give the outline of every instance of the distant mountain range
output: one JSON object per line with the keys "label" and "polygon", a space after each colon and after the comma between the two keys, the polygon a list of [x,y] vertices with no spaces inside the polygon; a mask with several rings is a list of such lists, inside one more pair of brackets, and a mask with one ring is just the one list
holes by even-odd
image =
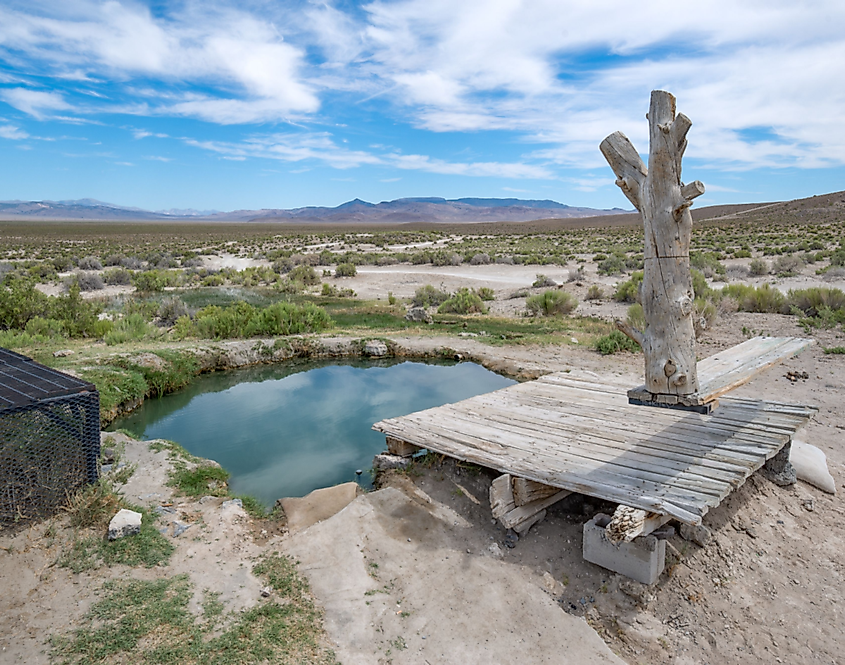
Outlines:
{"label": "distant mountain range", "polygon": [[356,199],[334,207],[307,207],[291,209],[268,209],[222,212],[205,210],[177,209],[153,211],[121,206],[90,199],[55,201],[0,201],[0,219],[155,221],[165,220],[322,223],[381,223],[446,222],[450,223],[508,221],[512,222],[531,221],[541,219],[561,219],[613,215],[629,212],[616,207],[608,210],[570,206],[550,200],[525,200],[513,198],[465,198],[448,200],[437,196],[399,199],[375,204]]}

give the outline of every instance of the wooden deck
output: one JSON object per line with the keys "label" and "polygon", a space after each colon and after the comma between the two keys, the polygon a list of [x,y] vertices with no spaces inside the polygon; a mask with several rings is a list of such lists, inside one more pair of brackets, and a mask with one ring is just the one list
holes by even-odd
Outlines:
{"label": "wooden deck", "polygon": [[532,381],[455,403],[376,423],[373,429],[422,448],[531,480],[672,517],[689,524],[698,524],[704,515],[790,441],[794,432],[818,411],[814,407],[732,398],[722,399],[720,408],[710,415],[629,405],[625,386],[572,377],[565,373],[554,373]]}

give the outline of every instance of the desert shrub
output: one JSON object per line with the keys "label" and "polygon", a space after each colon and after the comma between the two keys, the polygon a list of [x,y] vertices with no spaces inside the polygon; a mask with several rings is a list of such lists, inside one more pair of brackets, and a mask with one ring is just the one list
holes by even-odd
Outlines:
{"label": "desert shrub", "polygon": [[800,257],[793,255],[783,255],[775,259],[772,266],[772,271],[778,276],[782,277],[793,276],[803,268],[804,263]]}
{"label": "desert shrub", "polygon": [[276,273],[283,274],[289,273],[294,267],[294,263],[290,257],[281,257],[274,260],[272,264],[272,268]]}
{"label": "desert shrub", "polygon": [[73,262],[67,257],[56,257],[52,259],[52,263],[57,272],[68,272],[72,270],[74,266]]}
{"label": "desert shrub", "polygon": [[103,265],[112,267],[115,266],[120,266],[125,257],[120,254],[111,254],[106,257],[103,261]]}
{"label": "desert shrub", "polygon": [[31,266],[26,270],[30,275],[36,278],[40,281],[48,281],[54,279],[56,276],[56,270],[52,263],[38,263]]}
{"label": "desert shrub", "polygon": [[307,286],[313,286],[320,283],[320,278],[312,266],[303,264],[295,266],[289,273],[288,276],[290,280],[299,282]]}
{"label": "desert shrub", "polygon": [[830,266],[845,267],[845,248],[841,248],[836,250],[831,254],[830,261]]}
{"label": "desert shrub", "polygon": [[464,315],[474,313],[485,313],[486,309],[480,296],[469,289],[464,287],[455,292],[451,297],[442,303],[438,309],[438,313],[451,313]]}
{"label": "desert shrub", "polygon": [[706,278],[712,278],[718,275],[720,276],[725,274],[726,270],[724,266],[718,259],[717,255],[711,252],[691,252],[690,257],[690,263],[691,267],[695,268],[702,272]]}
{"label": "desert shrub", "polygon": [[91,272],[79,272],[72,279],[78,284],[81,291],[86,291],[102,290],[105,285],[102,278],[99,274]]}
{"label": "desert shrub", "polygon": [[627,268],[625,255],[619,253],[615,253],[598,262],[598,273],[604,275],[616,275],[624,272]]}
{"label": "desert shrub", "polygon": [[695,297],[699,297],[707,299],[718,299],[720,293],[710,288],[703,273],[694,268],[691,268],[691,277],[693,290]]}
{"label": "desert shrub", "polygon": [[760,276],[767,275],[770,270],[768,262],[762,259],[753,259],[749,265],[749,271],[752,276]]}
{"label": "desert shrub", "polygon": [[324,309],[310,303],[299,305],[287,302],[278,302],[259,310],[250,323],[247,332],[247,336],[258,335],[289,335],[320,331],[331,327],[332,321]]}
{"label": "desert shrub", "polygon": [[288,278],[282,280],[277,283],[277,289],[282,293],[290,295],[295,295],[303,293],[305,289],[305,285],[299,281]]}
{"label": "desert shrub", "polygon": [[526,301],[526,309],[533,316],[547,316],[566,315],[572,312],[577,307],[578,303],[577,299],[571,294],[565,291],[559,290],[549,290],[542,293],[529,297]]}
{"label": "desert shrub", "polygon": [[119,267],[104,271],[103,275],[104,281],[110,285],[130,285],[132,280],[132,275],[127,269],[120,267]]}
{"label": "desert shrub", "polygon": [[757,287],[741,284],[733,284],[725,287],[722,291],[722,296],[730,296],[736,300],[740,310],[749,312],[766,313],[788,313],[788,309],[785,296],[778,290],[767,284]]}
{"label": "desert shrub", "polygon": [[180,317],[188,314],[188,309],[185,303],[178,297],[170,297],[163,300],[158,308],[157,315],[163,325],[168,326],[173,326]]}
{"label": "desert shrub", "polygon": [[510,265],[514,265],[514,258],[508,254],[504,256],[500,256],[496,258],[495,263],[497,264]]}
{"label": "desert shrub", "polygon": [[171,272],[154,270],[133,274],[133,281],[135,286],[138,291],[147,293],[163,291],[165,287],[177,285],[177,276]]}
{"label": "desert shrub", "polygon": [[596,350],[603,355],[608,355],[623,351],[636,352],[640,351],[639,345],[621,332],[616,330],[608,334],[600,337],[596,340],[595,345]]}
{"label": "desert shrub", "polygon": [[642,305],[638,303],[636,303],[628,307],[626,318],[627,323],[634,328],[642,332],[646,331],[647,323]]}
{"label": "desert shrub", "polygon": [[574,282],[583,280],[585,276],[584,265],[580,265],[577,270],[568,270],[567,282]]}
{"label": "desert shrub", "polygon": [[742,249],[734,250],[733,257],[738,259],[743,258],[751,258],[751,254],[750,250]]}
{"label": "desert shrub", "polygon": [[613,296],[614,300],[621,302],[639,302],[640,298],[641,286],[643,278],[643,272],[637,271],[632,274],[630,279],[618,284]]}
{"label": "desert shrub", "polygon": [[223,275],[218,273],[210,274],[203,277],[201,281],[201,285],[210,287],[221,286],[225,284],[225,279]]}
{"label": "desert shrub", "polygon": [[394,265],[399,263],[399,259],[393,256],[381,256],[377,259],[376,264],[380,266]]}
{"label": "desert shrub", "polygon": [[97,257],[91,256],[87,256],[79,260],[78,267],[82,270],[98,270],[102,269],[103,265]]}
{"label": "desert shrub", "polygon": [[789,307],[798,309],[806,316],[813,317],[825,308],[832,310],[845,310],[845,293],[841,289],[822,287],[813,287],[805,289],[790,290],[787,295],[787,303]]}
{"label": "desert shrub", "polygon": [[120,264],[123,267],[132,270],[139,270],[142,268],[143,264],[142,260],[135,256],[134,256],[121,259]]}
{"label": "desert shrub", "polygon": [[593,256],[592,259],[593,262],[598,263],[607,259],[607,255],[602,253],[598,253]]}
{"label": "desert shrub", "polygon": [[431,254],[431,263],[435,266],[454,266],[461,265],[463,259],[456,253],[443,249],[439,249]]}
{"label": "desert shrub", "polygon": [[845,268],[836,266],[834,267],[830,267],[824,271],[823,279],[826,281],[835,281],[845,279]]}
{"label": "desert shrub", "polygon": [[702,298],[697,298],[694,300],[693,321],[695,334],[696,338],[700,338],[703,334],[713,326],[717,317],[717,307],[713,302]]}
{"label": "desert shrub", "polygon": [[425,285],[417,289],[412,300],[413,305],[419,307],[424,307],[439,306],[451,297],[448,292],[437,289],[431,285]]}
{"label": "desert shrub", "polygon": [[55,319],[36,316],[28,321],[25,327],[26,333],[32,336],[38,336],[46,338],[53,338],[61,336],[65,334],[65,328],[64,323]]}
{"label": "desert shrub", "polygon": [[205,338],[224,339],[262,335],[286,335],[320,331],[332,326],[332,321],[324,309],[310,303],[299,305],[287,302],[279,302],[262,309],[256,308],[242,300],[228,307],[209,306],[197,311],[190,329],[183,316],[177,320],[177,335]]}
{"label": "desert shrub", "polygon": [[750,271],[748,267],[740,265],[736,265],[728,268],[726,272],[726,276],[730,279],[740,280],[745,279],[749,277]]}
{"label": "desert shrub", "polygon": [[111,345],[120,344],[132,341],[138,341],[148,336],[154,329],[146,322],[141,314],[137,313],[130,313],[114,322],[110,331],[104,335],[103,339],[107,345]]}
{"label": "desert shrub", "polygon": [[531,287],[538,288],[548,288],[557,286],[556,282],[550,278],[543,274],[537,274],[533,283]]}
{"label": "desert shrub", "polygon": [[492,288],[486,287],[481,287],[475,290],[475,291],[482,301],[493,301],[495,298],[495,294]]}
{"label": "desert shrub", "polygon": [[587,300],[600,300],[604,298],[604,291],[599,285],[593,284],[588,289],[585,298]]}
{"label": "desert shrub", "polygon": [[347,277],[354,277],[357,273],[357,269],[355,265],[351,263],[344,263],[337,265],[334,275],[336,278]]}
{"label": "desert shrub", "polygon": [[353,289],[345,288],[338,288],[333,285],[324,282],[322,285],[321,295],[325,297],[352,298],[357,295]]}
{"label": "desert shrub", "polygon": [[486,265],[490,263],[490,258],[489,254],[485,253],[476,253],[471,257],[470,262],[469,260],[470,265]]}

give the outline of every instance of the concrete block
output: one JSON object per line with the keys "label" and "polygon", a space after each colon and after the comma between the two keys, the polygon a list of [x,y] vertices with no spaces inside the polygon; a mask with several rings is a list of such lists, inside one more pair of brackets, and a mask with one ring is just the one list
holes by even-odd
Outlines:
{"label": "concrete block", "polygon": [[108,540],[114,540],[140,533],[142,516],[141,513],[126,509],[122,509],[111,519],[108,530]]}
{"label": "concrete block", "polygon": [[583,525],[583,556],[585,560],[621,574],[643,584],[654,584],[664,569],[665,561],[666,542],[651,536],[639,537],[629,543],[613,544],[607,539],[604,526],[609,518],[603,515],[598,515]]}

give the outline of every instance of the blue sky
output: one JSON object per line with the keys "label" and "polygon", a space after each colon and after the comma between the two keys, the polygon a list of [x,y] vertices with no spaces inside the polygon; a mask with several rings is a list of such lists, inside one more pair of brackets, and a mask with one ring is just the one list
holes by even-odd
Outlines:
{"label": "blue sky", "polygon": [[708,191],[695,205],[787,199],[845,189],[845,4],[841,1],[703,0],[690,9],[684,3],[656,1],[634,4],[613,0],[411,0],[365,2],[290,0],[108,0],[0,0],[0,199],[57,200],[88,197],[148,209],[231,209],[338,204],[355,197],[376,202],[406,196],[549,198],[572,205],[629,208],[597,146],[612,131],[625,131],[641,153],[648,150],[645,114],[651,89],[670,90],[693,123],[684,164],[685,180],[702,179]]}

